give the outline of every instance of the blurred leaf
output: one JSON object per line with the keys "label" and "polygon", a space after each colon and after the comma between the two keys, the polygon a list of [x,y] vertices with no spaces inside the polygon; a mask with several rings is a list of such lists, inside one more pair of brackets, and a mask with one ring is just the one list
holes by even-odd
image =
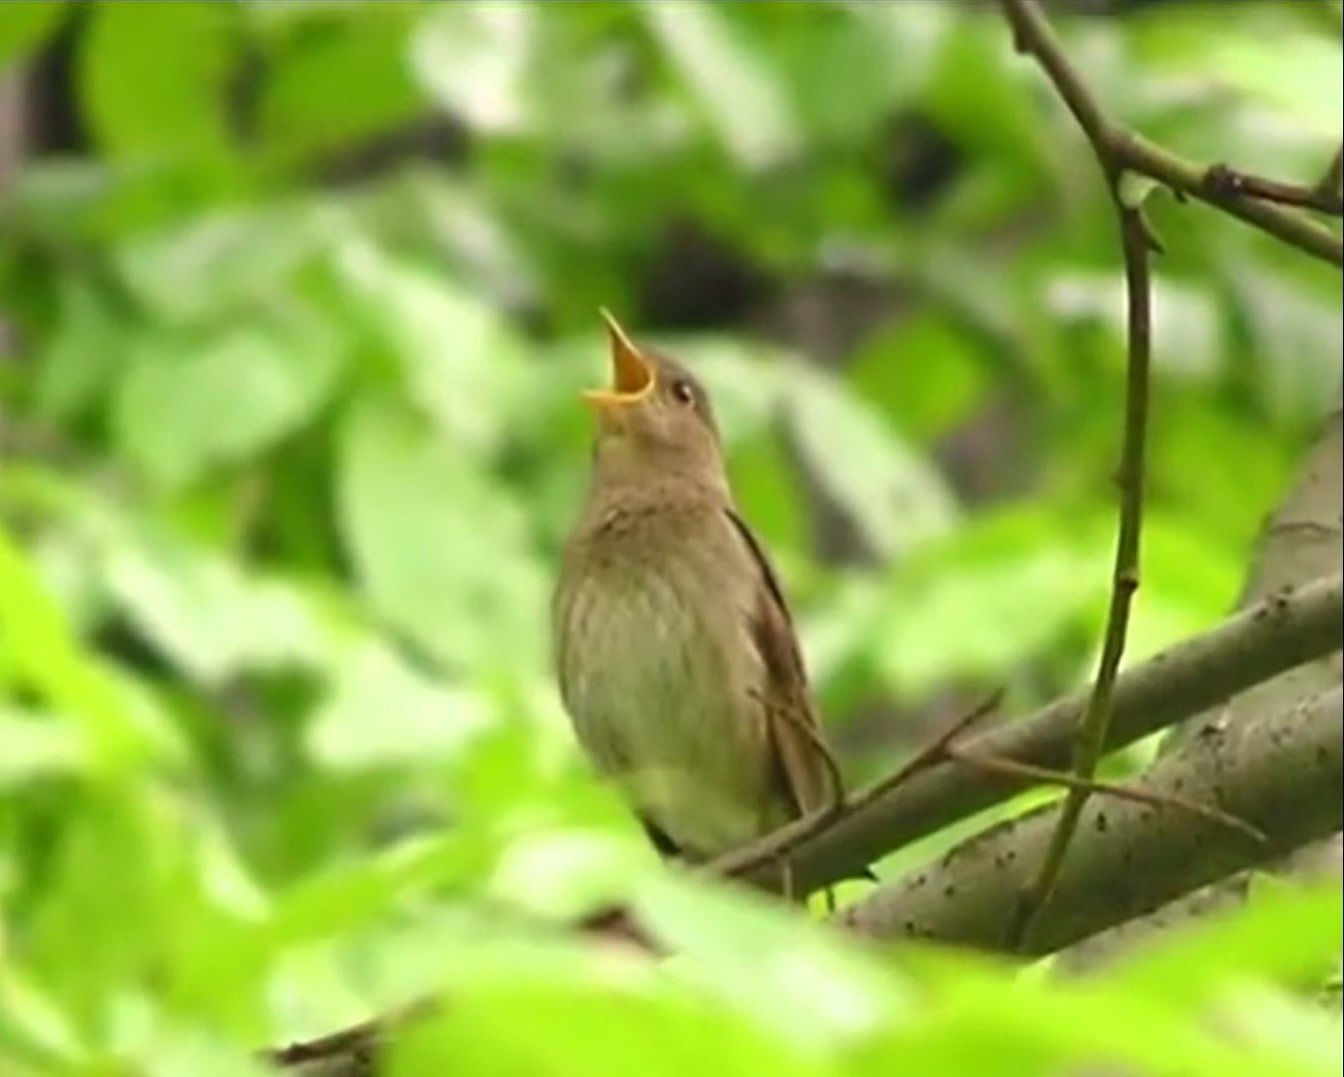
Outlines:
{"label": "blurred leaf", "polygon": [[249,578],[236,563],[218,554],[190,549],[182,544],[126,534],[110,544],[103,558],[107,585],[134,625],[189,676],[205,685],[219,685],[242,672],[319,664],[324,656],[325,641],[312,604],[295,586],[276,580]]}
{"label": "blurred leaf", "polygon": [[236,15],[230,6],[192,0],[159,7],[125,4],[97,5],[80,51],[81,107],[102,147],[113,155],[200,154],[223,152],[228,146],[224,106],[230,32]]}
{"label": "blurred leaf", "polygon": [[1128,956],[1108,978],[1111,986],[1194,1011],[1215,1000],[1237,982],[1252,977],[1300,984],[1322,975],[1330,968],[1344,940],[1344,905],[1337,885],[1318,887],[1277,887],[1259,890],[1246,905],[1229,914],[1200,919],[1162,945]]}
{"label": "blurred leaf", "polygon": [[4,71],[11,59],[21,61],[41,46],[44,40],[67,13],[65,5],[54,0],[20,0],[0,5],[0,72]]}
{"label": "blurred leaf", "polygon": [[62,279],[60,287],[58,327],[41,352],[39,372],[35,380],[35,414],[50,420],[70,420],[85,413],[101,396],[115,372],[119,355],[113,343],[125,330],[104,299],[84,278],[73,275]]}
{"label": "blurred leaf", "polygon": [[1143,19],[1138,24],[1137,42],[1156,67],[1177,71],[1185,79],[1234,91],[1276,110],[1275,122],[1300,125],[1325,138],[1337,140],[1344,117],[1344,81],[1339,40],[1292,25],[1273,5],[1262,5],[1240,20],[1224,20],[1207,6],[1191,5],[1189,12],[1176,11],[1172,17]]}
{"label": "blurred leaf", "polygon": [[32,690],[53,709],[77,724],[93,761],[113,768],[168,758],[180,758],[181,746],[175,732],[163,722],[163,716],[138,693],[125,673],[80,653],[60,612],[45,591],[43,585],[4,530],[0,528],[0,637],[6,644],[0,651],[0,686],[13,682]]}
{"label": "blurred leaf", "polygon": [[[624,956],[586,953],[579,947],[542,942],[462,942],[444,946],[441,958],[449,969],[452,1003],[424,1022],[417,1022],[393,1048],[388,1072],[396,1076],[441,1071],[447,1065],[454,1073],[538,1075],[569,1072],[593,1075],[712,1073],[725,1075],[770,1073],[784,1075],[825,1073],[826,1069],[753,1028],[730,1010],[655,976]],[[527,1035],[518,1035],[517,1014],[526,1014]]]}
{"label": "blurred leaf", "polygon": [[868,542],[882,557],[891,557],[948,530],[957,513],[950,493],[940,478],[913,450],[906,446],[867,404],[829,377],[800,366],[791,371],[782,388],[790,428],[808,465],[813,468],[825,489],[844,508]]}
{"label": "blurred leaf", "polygon": [[359,580],[374,608],[442,663],[464,670],[536,668],[545,652],[540,612],[545,606],[546,578],[530,547],[521,508],[404,405],[369,396],[347,417],[342,433],[337,492],[342,529]]}
{"label": "blurred leaf", "polygon": [[344,358],[341,341],[316,313],[294,307],[283,316],[181,330],[164,327],[137,335],[130,340],[131,360],[113,401],[113,421],[119,445],[149,478],[170,488],[193,482],[215,468],[244,460],[293,431],[314,414],[334,385]]}
{"label": "blurred leaf", "polygon": [[1109,587],[1109,541],[1104,523],[1095,515],[1074,513],[1069,518],[1045,508],[1025,505],[981,515],[945,540],[927,545],[894,575],[882,622],[875,629],[869,643],[892,689],[904,696],[917,695],[954,678],[997,679],[1016,663],[1039,654],[1071,630],[1098,623]]}
{"label": "blurred leaf", "polygon": [[[661,876],[649,880],[636,901],[640,919],[675,955],[672,976],[712,993],[781,1041],[812,1052],[826,1045],[833,1048],[853,1042],[900,1018],[911,1002],[901,981],[821,929],[739,894],[689,886],[685,882]],[[800,1012],[807,1012],[808,1021],[797,1020]]]}
{"label": "blurred leaf", "polygon": [[849,379],[857,395],[881,410],[890,422],[917,443],[926,446],[965,418],[988,390],[989,365],[973,339],[950,318],[931,311],[902,319],[899,323],[870,337],[851,361]]}
{"label": "blurred leaf", "polygon": [[[408,43],[422,8],[415,4],[340,4],[301,4],[300,25],[276,28],[279,32],[267,34],[266,58],[269,74],[261,90],[257,119],[260,133],[270,150],[285,157],[312,152],[344,149],[351,141],[408,120],[423,110],[423,103],[411,80],[407,55]],[[263,8],[286,5],[256,5]]]}
{"label": "blurred leaf", "polygon": [[760,169],[776,164],[795,153],[801,147],[801,136],[769,61],[733,28],[727,9],[702,3],[645,3],[638,7],[650,30],[690,88],[725,147],[745,169]]}
{"label": "blurred leaf", "polygon": [[56,775],[78,773],[84,769],[87,760],[85,743],[76,730],[52,715],[37,715],[0,705],[0,794],[31,780]]}
{"label": "blurred leaf", "polygon": [[76,1066],[83,1060],[84,1050],[77,1032],[62,1009],[61,1000],[54,998],[26,977],[13,961],[6,961],[0,968],[0,1053],[0,1061],[5,1061],[5,1053],[17,1045],[25,1054],[36,1055],[47,1067]]}
{"label": "blurred leaf", "polygon": [[327,215],[322,205],[305,202],[264,211],[219,210],[168,229],[139,234],[117,248],[117,264],[127,285],[155,316],[171,323],[198,323],[262,310],[291,311],[297,304],[286,294],[296,287],[299,271],[321,250],[326,238]]}
{"label": "blurred leaf", "polygon": [[427,411],[447,438],[477,452],[497,448],[525,377],[521,345],[498,313],[473,296],[409,264],[395,262],[367,244],[354,240],[343,247],[339,263],[366,322],[402,367],[412,398]]}
{"label": "blurred leaf", "polygon": [[478,1],[433,6],[412,39],[410,57],[419,81],[440,105],[475,128],[492,133],[516,133],[528,127],[532,112],[525,91],[525,78],[535,46],[536,8],[513,0]]}
{"label": "blurred leaf", "polygon": [[333,770],[365,767],[433,765],[467,746],[493,719],[487,700],[471,689],[438,685],[415,671],[388,647],[370,641],[355,646],[340,658],[330,695],[313,716],[308,732],[309,750],[317,762]]}

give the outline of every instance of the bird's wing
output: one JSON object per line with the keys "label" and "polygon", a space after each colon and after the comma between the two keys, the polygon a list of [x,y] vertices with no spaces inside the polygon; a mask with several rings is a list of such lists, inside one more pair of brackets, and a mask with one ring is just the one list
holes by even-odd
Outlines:
{"label": "bird's wing", "polygon": [[779,795],[801,816],[838,802],[843,795],[833,757],[825,743],[808,688],[805,670],[787,603],[769,559],[748,526],[731,507],[725,512],[759,570],[760,578],[756,601],[749,628],[767,673],[761,699],[772,753],[772,781],[777,782]]}

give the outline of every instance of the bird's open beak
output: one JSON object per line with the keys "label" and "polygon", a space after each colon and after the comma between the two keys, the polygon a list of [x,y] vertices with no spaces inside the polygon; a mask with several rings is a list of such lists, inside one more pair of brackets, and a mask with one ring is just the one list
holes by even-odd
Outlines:
{"label": "bird's open beak", "polygon": [[646,398],[653,390],[655,383],[655,369],[629,338],[614,317],[603,308],[600,313],[608,329],[611,348],[612,372],[612,385],[610,389],[584,391],[583,398],[603,413],[609,413],[618,406],[636,403]]}

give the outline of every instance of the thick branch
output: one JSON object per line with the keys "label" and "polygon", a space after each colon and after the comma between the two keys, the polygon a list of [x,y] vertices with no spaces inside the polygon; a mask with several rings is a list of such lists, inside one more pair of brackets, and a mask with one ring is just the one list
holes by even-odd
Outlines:
{"label": "thick branch", "polygon": [[[1116,683],[1106,747],[1112,751],[1218,704],[1233,695],[1299,665],[1340,650],[1344,587],[1336,576],[1273,597],[1211,630],[1124,672]],[[1003,800],[1015,787],[948,762],[915,775],[882,796],[867,800],[860,793],[860,806],[790,848],[789,857],[795,885],[801,890],[813,890],[859,873],[891,851]],[[1068,766],[1073,736],[1089,698],[1086,689],[1052,703],[1030,717],[979,736],[961,745],[967,752],[1056,769]],[[758,864],[742,877],[765,882],[779,869],[772,863],[760,867],[762,846],[790,838],[786,829],[715,863],[717,869],[732,875],[740,864]]]}
{"label": "thick branch", "polygon": [[[1262,845],[1194,815],[1159,812],[1144,804],[1094,801],[1084,812],[1082,824],[1090,839],[1076,846],[1062,869],[1051,898],[1027,943],[1032,954],[1045,954],[1147,912],[1184,893],[1334,833],[1344,822],[1344,743],[1339,734],[1342,715],[1341,691],[1337,688],[1279,714],[1230,726],[1213,719],[1199,731],[1207,750],[1194,757],[1172,756],[1156,765],[1144,781],[1151,790],[1202,799],[1261,828],[1269,841]],[[944,857],[844,911],[840,921],[869,936],[886,937],[902,935],[994,949],[1001,941],[1004,910],[1010,907],[1055,830],[1059,809],[1050,807],[980,833]]]}

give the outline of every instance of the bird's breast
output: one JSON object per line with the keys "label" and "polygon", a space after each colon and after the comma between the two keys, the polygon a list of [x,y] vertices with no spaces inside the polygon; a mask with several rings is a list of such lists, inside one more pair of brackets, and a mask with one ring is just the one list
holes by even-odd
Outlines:
{"label": "bird's breast", "polygon": [[558,670],[565,702],[582,744],[602,770],[633,785],[632,793],[647,815],[677,843],[709,855],[749,840],[761,831],[765,782],[765,729],[754,694],[761,677],[760,664],[745,632],[745,616],[731,587],[715,582],[711,551],[691,543],[669,551],[650,551],[646,544],[611,543],[595,550],[562,581],[557,611]]}

